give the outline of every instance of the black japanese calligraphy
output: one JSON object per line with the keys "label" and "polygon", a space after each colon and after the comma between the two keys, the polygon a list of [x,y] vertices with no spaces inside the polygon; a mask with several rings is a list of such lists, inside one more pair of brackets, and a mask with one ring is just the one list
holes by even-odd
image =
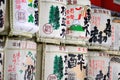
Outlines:
{"label": "black japanese calligraphy", "polygon": [[65,36],[65,29],[63,27],[62,32],[60,35],[61,36],[64,38]]}
{"label": "black japanese calligraphy", "polygon": [[98,31],[97,27],[95,25],[94,30],[91,31],[91,39],[90,37],[89,42],[96,42],[97,41],[97,37]]}
{"label": "black japanese calligraphy", "polygon": [[99,72],[99,74],[97,74],[95,80],[99,80],[103,79],[103,73],[101,69]]}
{"label": "black japanese calligraphy", "polygon": [[[85,62],[83,58],[83,54],[78,54],[78,64],[77,62],[78,66],[80,63],[80,69],[82,72],[83,64],[85,64]],[[85,68],[85,67],[84,66],[84,68]]]}
{"label": "black japanese calligraphy", "polygon": [[118,80],[120,80],[120,73],[118,73]]}
{"label": "black japanese calligraphy", "polygon": [[0,80],[2,80],[2,76],[0,71]]}
{"label": "black japanese calligraphy", "polygon": [[98,35],[98,41],[101,45],[103,39],[101,38],[103,38],[102,35],[102,31],[100,31]]}
{"label": "black japanese calligraphy", "polygon": [[2,28],[4,23],[3,16],[3,12],[4,11],[0,10],[0,28]]}
{"label": "black japanese calligraphy", "polygon": [[2,65],[2,54],[0,52],[0,65]]}
{"label": "black japanese calligraphy", "polygon": [[86,16],[84,18],[84,25],[83,29],[84,29],[86,33],[85,36],[87,37],[89,33],[90,36],[90,33],[88,29],[89,28],[89,24],[91,17],[91,12],[90,14],[91,10],[89,9],[87,9]]}
{"label": "black japanese calligraphy", "polygon": [[88,23],[87,25],[84,25],[86,26],[82,28],[86,31],[85,37],[86,36],[91,33],[89,31],[88,29],[89,25]]}
{"label": "black japanese calligraphy", "polygon": [[87,17],[84,17],[84,24],[85,26],[88,22],[88,21]]}
{"label": "black japanese calligraphy", "polygon": [[38,25],[39,23],[38,19],[39,21],[38,11],[35,11],[35,16],[34,14],[35,18],[35,24]]}
{"label": "black japanese calligraphy", "polygon": [[110,19],[107,19],[106,27],[104,31],[104,32],[106,35],[106,36],[110,37],[111,35],[111,28]]}
{"label": "black japanese calligraphy", "polygon": [[[67,27],[66,26],[66,16],[65,18],[66,14],[66,10],[65,6],[61,6],[61,12],[62,16],[61,17],[62,21],[61,22],[61,26]],[[64,38],[66,33],[64,32],[66,32],[65,28],[62,28],[61,31],[60,35],[63,39]]]}
{"label": "black japanese calligraphy", "polygon": [[68,68],[72,68],[77,66],[75,65],[80,65],[80,69],[82,72],[82,69],[86,69],[86,66],[84,65],[85,63],[85,61],[83,57],[83,54],[79,54],[77,55],[73,54],[69,54],[68,57],[69,57],[68,64]]}
{"label": "black japanese calligraphy", "polygon": [[[95,42],[93,43],[98,42],[100,44],[102,44],[102,42],[107,42],[108,38],[111,37],[111,31],[112,33],[111,28],[110,19],[107,19],[106,27],[103,31],[99,31],[97,27],[98,26],[94,26],[94,27],[93,31],[92,29],[90,34],[91,38],[89,40],[90,43]],[[102,35],[105,34],[104,36]]]}
{"label": "black japanese calligraphy", "polygon": [[34,0],[34,8],[38,8],[38,0]]}
{"label": "black japanese calligraphy", "polygon": [[90,14],[91,10],[89,9],[87,9],[87,18],[89,22],[91,18],[91,12]]}
{"label": "black japanese calligraphy", "polygon": [[66,15],[66,9],[63,5],[61,8],[61,11],[62,15]]}
{"label": "black japanese calligraphy", "polygon": [[[1,68],[3,63],[2,60],[2,54],[0,52],[0,68]],[[0,80],[2,80],[2,73],[0,69]]]}
{"label": "black japanese calligraphy", "polygon": [[66,26],[65,22],[66,18],[63,17],[62,20],[62,25],[61,23],[62,26]]}
{"label": "black japanese calligraphy", "polygon": [[77,62],[77,59],[75,57],[77,56],[74,54],[69,54],[67,55],[71,58],[68,60],[68,68],[72,68],[76,66]]}

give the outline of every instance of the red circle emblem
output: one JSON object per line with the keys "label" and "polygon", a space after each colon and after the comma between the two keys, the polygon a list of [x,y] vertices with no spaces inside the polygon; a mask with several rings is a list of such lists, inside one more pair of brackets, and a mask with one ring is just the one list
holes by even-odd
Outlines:
{"label": "red circle emblem", "polygon": [[51,34],[53,31],[52,25],[47,23],[43,26],[43,32],[46,34]]}

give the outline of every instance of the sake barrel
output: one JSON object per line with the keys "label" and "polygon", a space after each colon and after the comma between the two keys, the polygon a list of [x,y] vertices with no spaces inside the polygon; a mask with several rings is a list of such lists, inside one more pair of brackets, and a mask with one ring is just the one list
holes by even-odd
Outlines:
{"label": "sake barrel", "polygon": [[106,79],[110,78],[109,77],[109,62],[110,58],[109,60],[109,55],[105,53],[100,52],[102,53],[99,52],[89,52],[88,61],[88,79],[93,80]]}
{"label": "sake barrel", "polygon": [[5,17],[6,5],[6,0],[2,0],[1,2],[0,0],[0,33],[4,28],[4,21]]}
{"label": "sake barrel", "polygon": [[42,0],[40,1],[40,5],[39,9],[40,7],[39,20],[39,25],[40,23],[39,29],[39,33],[38,38],[44,38],[48,39],[46,38],[51,39],[51,38],[54,39],[64,39],[65,37],[66,25],[65,20],[66,22],[66,0]]}
{"label": "sake barrel", "polygon": [[43,61],[42,65],[43,63],[42,68],[42,80],[67,80],[65,79],[66,77],[65,68],[67,65],[68,64],[64,62],[67,61],[67,49],[66,51],[65,47],[63,47],[56,45],[44,45],[43,54],[43,59],[42,63]]}
{"label": "sake barrel", "polygon": [[91,5],[89,0],[83,0],[85,1],[79,0],[67,0],[67,4],[66,17],[66,23],[67,27],[66,38],[68,40],[78,41],[76,40],[82,41],[83,41],[83,42],[88,40],[90,36],[90,27],[91,13],[90,5]]}
{"label": "sake barrel", "polygon": [[96,45],[102,45],[100,46],[110,47],[111,43],[112,31],[112,27],[111,23],[112,25],[111,16],[110,10],[103,9],[99,9],[95,8],[93,10],[92,8],[92,13],[91,17],[92,15],[91,22],[91,28],[90,35],[91,33],[90,37],[89,42]]}
{"label": "sake barrel", "polygon": [[1,80],[5,77],[3,77],[3,71],[4,73],[3,68],[3,53],[4,52],[0,51],[0,78]]}
{"label": "sake barrel", "polygon": [[120,69],[119,71],[120,63],[120,57],[118,56],[119,57],[115,56],[112,56],[110,59],[110,79],[108,80],[119,80],[120,78]]}
{"label": "sake barrel", "polygon": [[35,80],[36,66],[36,43],[32,41],[20,40],[15,40],[9,39],[6,44],[7,45],[6,48],[5,57],[5,61],[4,65],[5,63],[4,73],[5,71],[4,76],[4,80],[12,80],[10,79],[15,80]]}
{"label": "sake barrel", "polygon": [[88,64],[87,56],[86,52],[87,54],[87,48],[85,47],[81,47],[79,46],[75,47],[77,46],[66,46],[67,50],[68,48],[67,62],[67,67],[64,69],[68,71],[65,72],[67,73],[66,76],[67,74],[66,80],[86,80],[87,78],[87,70],[88,68],[87,64]]}
{"label": "sake barrel", "polygon": [[10,35],[19,35],[23,36],[32,37],[32,35],[38,31],[38,23],[39,25],[38,20],[38,0],[14,0],[10,1],[10,23],[11,23],[10,27],[11,27]]}
{"label": "sake barrel", "polygon": [[4,58],[5,46],[5,37],[1,36],[0,37],[0,79],[3,80],[4,78]]}
{"label": "sake barrel", "polygon": [[8,31],[9,33],[8,28],[9,24],[8,19],[8,1],[6,0],[1,0],[0,3],[0,35],[8,35]]}
{"label": "sake barrel", "polygon": [[120,32],[119,34],[120,30],[120,23],[112,22],[112,33],[111,37],[112,35],[112,40],[111,49],[114,50],[120,50],[120,39],[119,41],[120,37]]}

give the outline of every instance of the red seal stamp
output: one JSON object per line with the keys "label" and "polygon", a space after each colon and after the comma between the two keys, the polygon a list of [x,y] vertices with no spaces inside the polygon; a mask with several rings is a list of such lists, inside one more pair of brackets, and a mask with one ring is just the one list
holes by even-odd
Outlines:
{"label": "red seal stamp", "polygon": [[47,79],[48,80],[57,80],[57,76],[54,74],[50,74]]}
{"label": "red seal stamp", "polygon": [[51,34],[53,32],[53,28],[51,24],[46,23],[43,27],[43,32],[46,34]]}

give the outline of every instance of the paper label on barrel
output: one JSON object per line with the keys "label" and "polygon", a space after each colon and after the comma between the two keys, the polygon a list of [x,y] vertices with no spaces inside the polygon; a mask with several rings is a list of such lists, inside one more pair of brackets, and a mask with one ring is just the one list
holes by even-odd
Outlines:
{"label": "paper label on barrel", "polygon": [[120,78],[120,68],[119,70],[120,64],[120,57],[117,57],[113,56],[112,58],[111,56],[110,63],[110,79],[108,80],[119,80]]}
{"label": "paper label on barrel", "polygon": [[35,80],[35,75],[36,67],[35,69],[36,65],[36,51],[28,50],[27,51],[21,50],[7,50],[6,53],[8,55],[4,56],[6,57],[5,64],[5,77],[6,75],[5,80],[12,80],[10,79],[15,80]]}
{"label": "paper label on barrel", "polygon": [[92,9],[92,13],[91,24],[91,32],[90,30],[91,35],[89,41],[89,42],[94,44],[98,44],[109,47],[111,44],[112,29],[111,20],[111,15],[109,10],[103,9]]}
{"label": "paper label on barrel", "polygon": [[38,0],[13,0],[13,7],[12,5],[13,9],[12,14],[13,12],[12,16],[13,14],[13,32],[17,32],[14,34],[19,34],[19,36],[22,32],[24,34],[25,33],[31,33],[32,34],[38,31],[38,23],[39,25],[38,18],[38,13],[39,15],[38,10]]}
{"label": "paper label on barrel", "polygon": [[64,40],[65,36],[66,26],[66,21],[65,23],[66,19],[66,7],[65,3],[63,4],[61,4],[61,1],[57,0],[59,1],[55,0],[57,1],[51,1],[47,0],[47,1],[42,0],[41,2],[40,11],[40,22],[39,20],[40,24],[40,27],[39,32],[40,36],[39,37],[55,38],[59,38],[61,39],[63,38]]}
{"label": "paper label on barrel", "polygon": [[88,58],[89,62],[88,60],[88,77],[92,80],[92,79],[95,80],[104,79],[108,79],[109,77],[109,73],[110,75],[109,70],[109,66],[110,68],[109,61],[110,60],[109,55],[105,54],[107,53],[103,53],[95,52],[97,53],[92,52],[94,53],[90,52],[90,56]]}
{"label": "paper label on barrel", "polygon": [[114,23],[113,21],[112,26],[112,32],[111,37],[112,35],[112,41],[111,48],[114,50],[120,50],[120,32],[119,34],[120,30],[120,25],[119,27],[120,23]]}
{"label": "paper label on barrel", "polygon": [[67,5],[67,7],[66,14],[67,14],[66,18],[67,32],[67,37],[75,37],[77,39],[82,40],[80,39],[88,40],[88,39],[90,36],[90,24],[91,14],[91,10],[89,6],[85,6],[84,4],[84,6],[80,5],[81,6],[75,5]]}
{"label": "paper label on barrel", "polygon": [[[44,77],[45,80],[52,80],[50,79],[55,80],[82,80],[86,79],[87,63],[86,55],[84,53],[83,55],[81,51],[78,50],[82,49],[84,48],[69,46],[70,47],[66,46],[67,47],[47,45],[46,46],[44,57],[45,58],[44,61],[45,61],[44,70],[45,70]],[[71,50],[74,50],[74,52],[71,52]],[[48,63],[51,62],[51,64]],[[53,49],[54,47],[54,51]]]}

